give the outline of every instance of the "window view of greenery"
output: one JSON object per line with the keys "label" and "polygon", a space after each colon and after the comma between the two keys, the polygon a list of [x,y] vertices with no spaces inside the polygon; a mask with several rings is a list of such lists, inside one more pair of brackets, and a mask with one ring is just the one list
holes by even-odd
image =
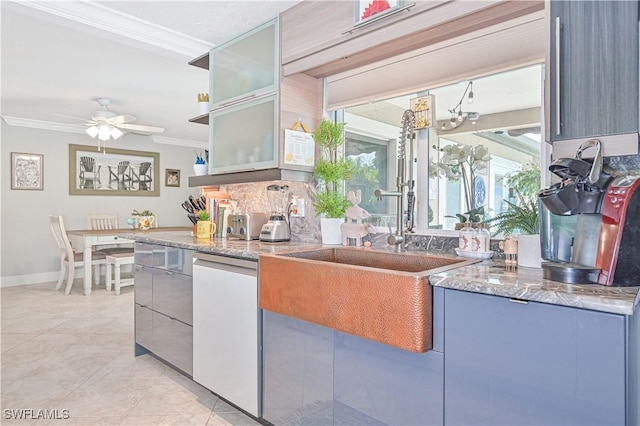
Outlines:
{"label": "window view of greenery", "polygon": [[[356,163],[356,175],[345,185],[348,190],[362,190],[361,206],[372,214],[371,222],[379,226],[395,225],[395,199],[387,197],[382,201],[375,199],[374,192],[377,188],[394,190],[396,183],[396,153],[402,115],[410,106],[410,100],[427,94],[434,95],[436,120],[431,127],[417,131],[413,149],[415,160],[407,159],[406,168],[413,167],[415,177],[419,168],[429,168],[416,183],[416,192],[429,200],[418,200],[418,230],[432,229],[455,230],[462,218],[469,217],[474,220],[488,219],[506,211],[518,199],[513,176],[520,171],[527,171],[539,176],[541,157],[541,101],[542,97],[541,64],[474,79],[436,88],[426,88],[418,94],[414,93],[344,109],[346,137],[345,154]],[[469,103],[469,92],[473,94]]]}

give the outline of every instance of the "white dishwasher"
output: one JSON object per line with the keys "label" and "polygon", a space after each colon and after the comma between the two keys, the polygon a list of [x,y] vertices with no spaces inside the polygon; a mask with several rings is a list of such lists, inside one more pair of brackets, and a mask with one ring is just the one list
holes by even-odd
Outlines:
{"label": "white dishwasher", "polygon": [[253,261],[200,253],[194,253],[195,262],[193,269],[193,379],[208,389],[258,418],[261,414],[260,394],[261,378],[261,366],[260,341],[261,319],[258,306],[257,261]]}

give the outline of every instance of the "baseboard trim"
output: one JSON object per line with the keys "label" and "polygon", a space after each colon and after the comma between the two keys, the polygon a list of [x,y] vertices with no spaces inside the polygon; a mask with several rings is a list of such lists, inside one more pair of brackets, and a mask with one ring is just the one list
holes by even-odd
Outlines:
{"label": "baseboard trim", "polygon": [[[49,282],[58,282],[60,271],[52,271],[54,272],[49,272],[29,274],[9,276],[0,277],[0,288],[37,284]],[[76,271],[76,278],[82,277],[82,271]]]}

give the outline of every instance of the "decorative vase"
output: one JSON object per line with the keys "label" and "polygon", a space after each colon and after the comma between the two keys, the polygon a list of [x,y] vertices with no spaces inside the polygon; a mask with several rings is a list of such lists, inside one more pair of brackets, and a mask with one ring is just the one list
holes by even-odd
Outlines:
{"label": "decorative vase", "polygon": [[342,236],[341,225],[345,222],[344,218],[321,218],[321,228],[322,244],[333,245],[342,245]]}
{"label": "decorative vase", "polygon": [[530,235],[521,234],[517,236],[518,244],[518,250],[517,257],[519,266],[536,268],[540,268],[542,260],[541,256],[540,235],[536,234]]}
{"label": "decorative vase", "polygon": [[208,173],[208,165],[206,164],[194,164],[193,167],[194,173],[196,176],[200,176],[207,175]]}
{"label": "decorative vase", "polygon": [[140,216],[138,220],[139,229],[143,230],[147,230],[150,229],[156,217],[152,216]]}

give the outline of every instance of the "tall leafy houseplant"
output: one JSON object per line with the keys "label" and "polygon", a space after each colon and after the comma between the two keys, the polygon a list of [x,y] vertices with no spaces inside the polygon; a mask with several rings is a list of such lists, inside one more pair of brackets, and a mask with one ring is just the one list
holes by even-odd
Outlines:
{"label": "tall leafy houseplant", "polygon": [[318,186],[318,192],[315,206],[317,215],[323,215],[327,218],[343,218],[346,210],[350,205],[344,193],[344,182],[353,176],[355,170],[353,162],[339,154],[344,143],[344,129],[345,123],[336,123],[323,119],[312,135],[315,141],[321,148],[323,154],[314,167],[314,173]]}
{"label": "tall leafy houseplant", "polygon": [[345,212],[350,205],[344,191],[344,182],[352,177],[355,171],[353,163],[342,155],[341,151],[344,143],[344,129],[345,123],[335,123],[324,118],[313,133],[314,140],[321,148],[322,154],[314,168],[314,174],[318,187],[317,197],[315,205],[316,215],[321,215],[321,231],[323,244],[342,244],[340,225],[344,222]]}

